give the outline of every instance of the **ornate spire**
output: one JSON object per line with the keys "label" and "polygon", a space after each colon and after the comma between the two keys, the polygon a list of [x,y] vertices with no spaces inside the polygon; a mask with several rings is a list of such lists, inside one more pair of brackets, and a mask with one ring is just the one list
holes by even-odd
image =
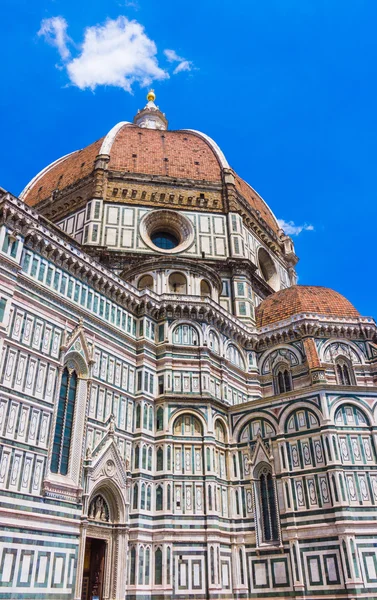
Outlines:
{"label": "ornate spire", "polygon": [[160,111],[158,106],[155,105],[154,101],[156,97],[153,88],[147,93],[147,99],[148,101],[145,107],[135,115],[133,122],[138,126],[142,128],[148,128],[152,129],[167,130],[168,122],[165,116],[165,114]]}

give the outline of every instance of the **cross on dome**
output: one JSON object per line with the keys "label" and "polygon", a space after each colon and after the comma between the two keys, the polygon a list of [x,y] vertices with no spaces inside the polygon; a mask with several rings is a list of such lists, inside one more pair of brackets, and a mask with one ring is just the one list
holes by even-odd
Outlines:
{"label": "cross on dome", "polygon": [[160,111],[158,106],[155,105],[154,101],[156,97],[153,89],[150,89],[147,95],[147,99],[148,101],[146,105],[143,109],[138,111],[133,120],[134,124],[142,128],[165,130],[167,129],[168,123],[164,113]]}

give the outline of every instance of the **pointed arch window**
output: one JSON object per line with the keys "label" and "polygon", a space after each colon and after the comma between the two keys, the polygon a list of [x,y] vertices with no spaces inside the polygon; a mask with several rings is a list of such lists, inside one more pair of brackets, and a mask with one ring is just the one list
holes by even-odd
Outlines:
{"label": "pointed arch window", "polygon": [[275,490],[275,484],[272,473],[269,467],[265,466],[260,470],[258,475],[259,509],[259,520],[261,539],[264,543],[279,542],[279,530],[277,508],[277,500]]}
{"label": "pointed arch window", "polygon": [[335,366],[337,381],[339,385],[348,385],[346,386],[354,385],[354,375],[352,367],[350,363],[344,358],[340,358],[335,361]]}
{"label": "pointed arch window", "polygon": [[149,585],[150,581],[150,549],[151,548],[147,547],[145,555],[145,585]]}
{"label": "pointed arch window", "polygon": [[137,404],[136,409],[136,423],[135,427],[138,428],[140,428],[141,416],[141,409],[140,404]]}
{"label": "pointed arch window", "polygon": [[155,553],[155,585],[162,585],[162,550],[158,547]]}
{"label": "pointed arch window", "polygon": [[135,448],[135,454],[134,463],[135,469],[139,469],[140,459],[140,447],[137,445]]}
{"label": "pointed arch window", "polygon": [[158,471],[162,471],[163,469],[163,450],[160,446],[157,451],[157,461],[156,470]]}
{"label": "pointed arch window", "polygon": [[63,475],[67,475],[68,471],[69,457],[71,445],[74,412],[77,384],[77,375],[76,371],[70,371],[66,366],[62,375],[54,437],[51,462],[51,472]]}
{"label": "pointed arch window", "polygon": [[158,485],[156,489],[156,511],[161,511],[163,508],[163,493],[162,486]]}
{"label": "pointed arch window", "polygon": [[167,585],[170,585],[170,580],[171,562],[171,552],[170,547],[167,547],[167,560],[166,577],[166,581]]}
{"label": "pointed arch window", "polygon": [[211,546],[210,551],[210,562],[211,580],[211,584],[215,584],[215,567],[214,554],[214,550],[213,546]]}
{"label": "pointed arch window", "polygon": [[163,420],[164,414],[162,406],[157,409],[156,416],[156,427],[157,431],[162,431],[163,429]]}
{"label": "pointed arch window", "polygon": [[142,545],[139,550],[139,574],[138,581],[139,585],[143,585],[144,565],[144,548]]}
{"label": "pointed arch window", "polygon": [[287,365],[284,364],[279,366],[275,369],[274,378],[275,394],[281,394],[293,390],[293,385],[291,371]]}
{"label": "pointed arch window", "polygon": [[244,578],[244,574],[243,557],[243,551],[241,547],[239,550],[239,557],[240,573],[240,577],[241,583],[243,586],[245,582]]}
{"label": "pointed arch window", "polygon": [[213,511],[212,510],[212,487],[209,483],[208,488],[208,498],[209,510]]}
{"label": "pointed arch window", "polygon": [[135,581],[136,563],[136,549],[134,546],[131,548],[130,569],[130,585],[135,585]]}
{"label": "pointed arch window", "polygon": [[138,483],[135,483],[134,487],[133,496],[133,509],[135,509],[135,511],[138,507]]}

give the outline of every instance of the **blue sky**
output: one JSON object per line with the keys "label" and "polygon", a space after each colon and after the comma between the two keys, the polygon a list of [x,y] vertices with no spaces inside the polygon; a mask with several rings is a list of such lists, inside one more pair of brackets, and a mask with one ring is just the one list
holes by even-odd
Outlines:
{"label": "blue sky", "polygon": [[[313,226],[293,237],[300,261],[298,265],[299,283],[329,286],[341,292],[366,316],[377,316],[377,277],[375,272],[377,127],[376,93],[377,89],[377,2],[373,0],[212,0],[133,0],[53,0],[47,1],[3,0],[2,9],[2,92],[0,96],[2,151],[0,166],[0,185],[16,194],[45,164],[102,136],[119,120],[131,120],[137,109],[144,106],[148,80],[153,80],[158,105],[167,114],[170,129],[193,128],[207,133],[219,144],[233,168],[261,194],[279,218],[298,226]],[[128,42],[122,34],[126,29],[132,33]],[[132,52],[123,53],[127,42]],[[109,61],[109,45],[114,50]]]}

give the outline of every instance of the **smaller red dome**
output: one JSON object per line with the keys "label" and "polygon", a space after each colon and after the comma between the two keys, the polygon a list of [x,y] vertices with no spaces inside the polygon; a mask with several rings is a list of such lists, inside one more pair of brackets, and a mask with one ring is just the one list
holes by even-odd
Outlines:
{"label": "smaller red dome", "polygon": [[361,315],[350,302],[343,296],[337,292],[329,288],[317,286],[296,285],[291,287],[281,290],[269,296],[263,300],[256,310],[256,321],[257,327],[263,327],[301,313],[314,313],[327,316],[348,317],[357,317]]}

